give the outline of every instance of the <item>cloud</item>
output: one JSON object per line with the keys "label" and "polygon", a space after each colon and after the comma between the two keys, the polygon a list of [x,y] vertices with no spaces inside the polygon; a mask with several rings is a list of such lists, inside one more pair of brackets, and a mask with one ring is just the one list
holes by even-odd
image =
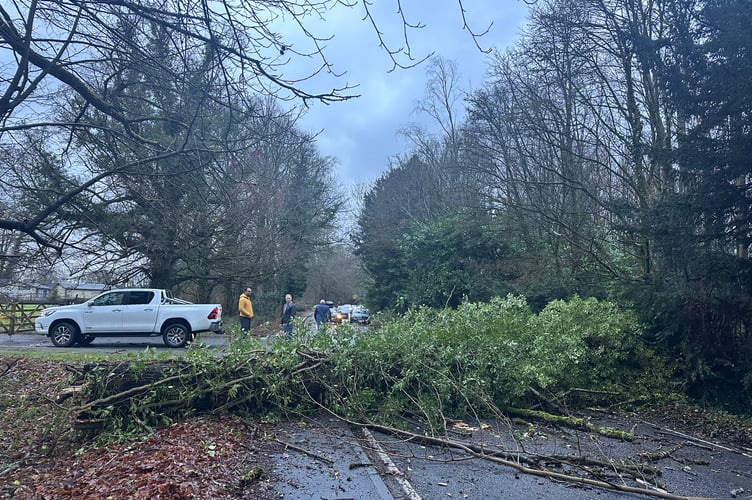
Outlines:
{"label": "cloud", "polygon": [[[410,146],[407,140],[399,136],[398,131],[410,123],[422,120],[413,113],[417,102],[423,97],[426,84],[426,64],[409,69],[392,69],[392,62],[383,48],[379,48],[378,37],[368,22],[363,20],[363,7],[359,4],[358,8],[337,8],[320,27],[322,36],[331,34],[335,37],[326,43],[325,53],[335,72],[346,72],[344,76],[335,79],[332,75],[320,74],[305,83],[307,87],[332,88],[348,85],[358,85],[352,92],[361,95],[356,99],[328,105],[315,102],[301,120],[300,126],[309,132],[319,132],[318,145],[322,154],[336,158],[338,163],[337,176],[349,184],[373,180],[388,168],[390,157],[409,152]],[[410,3],[402,2],[408,21],[425,25],[422,29],[409,30],[411,60],[401,55],[402,64],[410,64],[431,53],[456,63],[464,90],[480,87],[488,70],[488,57],[478,49],[469,33],[463,29],[463,19],[457,3],[443,2],[439,8],[435,0],[416,0]],[[521,1],[493,1],[466,3],[466,19],[476,32],[482,32],[493,22],[491,29],[479,42],[483,48],[504,48],[514,41],[527,16],[527,4]],[[371,8],[385,41],[393,49],[400,47],[407,48],[403,39],[401,18],[396,11],[397,2],[383,0]]]}

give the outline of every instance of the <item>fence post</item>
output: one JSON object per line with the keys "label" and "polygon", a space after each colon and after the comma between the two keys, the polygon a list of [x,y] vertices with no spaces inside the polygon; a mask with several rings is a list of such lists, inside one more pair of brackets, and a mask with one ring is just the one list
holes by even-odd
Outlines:
{"label": "fence post", "polygon": [[16,314],[17,303],[11,303],[10,306],[9,326],[8,335],[11,336],[16,333],[15,332]]}

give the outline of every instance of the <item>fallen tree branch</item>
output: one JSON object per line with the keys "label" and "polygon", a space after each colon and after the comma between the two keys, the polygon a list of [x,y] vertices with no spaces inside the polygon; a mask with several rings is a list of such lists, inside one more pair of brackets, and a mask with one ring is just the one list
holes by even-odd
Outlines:
{"label": "fallen tree branch", "polygon": [[607,437],[614,438],[626,441],[632,441],[634,438],[634,433],[630,432],[598,425],[591,422],[586,418],[580,417],[562,416],[536,410],[508,407],[503,409],[504,413],[514,416],[541,420],[550,423],[586,430],[590,432],[594,432]]}
{"label": "fallen tree branch", "polygon": [[686,445],[686,442],[682,442],[670,448],[664,450],[660,450],[653,452],[643,452],[639,454],[640,457],[646,460],[655,462],[671,456],[675,452],[682,448]]}
{"label": "fallen tree branch", "polygon": [[59,392],[55,401],[57,404],[61,403],[72,396],[81,394],[83,386],[72,386],[64,389]]}
{"label": "fallen tree branch", "polygon": [[329,465],[333,467],[334,461],[321,456],[315,453],[298,446],[285,442],[277,438],[274,438],[274,441],[288,448],[323,462]]}
{"label": "fallen tree branch", "polygon": [[185,374],[179,374],[152,382],[141,386],[131,388],[126,390],[106,397],[91,401],[74,409],[75,411],[82,412],[90,409],[96,406],[103,406],[126,399],[141,392],[144,392],[168,383],[179,380],[185,377]]}
{"label": "fallen tree branch", "polygon": [[[635,493],[673,500],[713,500],[709,498],[677,496],[660,489],[654,489],[640,488],[617,484],[540,469],[525,466],[520,462],[496,455],[496,451],[475,445],[471,445],[453,440],[422,435],[399,429],[370,422],[368,423],[354,421],[337,414],[327,407],[316,402],[320,408],[333,416],[342,420],[352,426],[358,428],[366,428],[402,438],[409,442],[433,446],[448,447],[461,450],[476,458],[488,460],[498,464],[508,466],[522,473],[559,480],[574,484],[579,484],[597,487],[605,489],[631,493]],[[516,459],[529,457],[521,454],[513,455]],[[613,468],[613,463],[607,465]]]}
{"label": "fallen tree branch", "polygon": [[5,367],[0,375],[0,378],[4,377],[4,376],[16,367],[20,362],[21,358],[16,358],[16,359],[9,363],[5,363]]}
{"label": "fallen tree branch", "polygon": [[386,434],[398,436],[410,442],[435,446],[446,446],[461,450],[475,457],[487,460],[510,467],[522,473],[559,480],[574,484],[581,484],[611,490],[646,495],[673,500],[713,500],[705,497],[698,497],[676,496],[662,490],[656,489],[652,490],[624,485],[620,485],[598,480],[574,476],[551,471],[527,467],[518,462],[495,456],[486,450],[478,450],[471,446],[451,440],[416,434],[411,432],[376,424],[360,424],[356,422],[349,422],[358,427],[363,426]]}
{"label": "fallen tree branch", "polygon": [[685,439],[690,442],[695,446],[704,445],[711,448],[720,449],[726,451],[740,454],[746,457],[752,458],[752,454],[746,453],[745,451],[728,447],[692,436],[675,430],[659,426],[653,423],[642,420],[642,422],[653,427],[662,433],[677,436]]}
{"label": "fallen tree branch", "polygon": [[23,466],[32,454],[32,451],[27,451],[21,458],[10,464],[4,469],[0,471],[0,478],[7,474],[16,470]]}

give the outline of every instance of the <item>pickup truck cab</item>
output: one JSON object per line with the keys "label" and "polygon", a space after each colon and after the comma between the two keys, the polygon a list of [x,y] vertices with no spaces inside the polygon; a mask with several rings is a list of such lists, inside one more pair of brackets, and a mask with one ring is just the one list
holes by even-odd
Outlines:
{"label": "pickup truck cab", "polygon": [[169,347],[182,347],[198,333],[206,331],[221,331],[221,320],[222,308],[221,304],[195,304],[175,298],[166,290],[156,289],[135,288],[110,290],[80,304],[45,308],[35,322],[35,330],[49,337],[53,345],[58,347],[81,346],[90,344],[96,337],[109,337],[161,335],[165,344]]}

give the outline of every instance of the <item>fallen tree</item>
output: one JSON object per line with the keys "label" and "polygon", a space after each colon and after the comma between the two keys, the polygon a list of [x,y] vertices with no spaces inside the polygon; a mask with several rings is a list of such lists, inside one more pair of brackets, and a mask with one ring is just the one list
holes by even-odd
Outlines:
{"label": "fallen tree", "polygon": [[[513,468],[519,472],[577,484],[671,499],[688,498],[671,495],[661,488],[658,482],[661,472],[649,459],[633,462],[596,460],[592,458],[502,451],[451,438],[450,424],[458,421],[442,416],[448,424],[433,434],[420,434],[404,429],[375,422],[373,414],[353,418],[363,407],[363,402],[358,402],[348,411],[343,412],[344,395],[338,392],[341,386],[333,378],[333,357],[306,344],[284,346],[295,353],[296,363],[283,363],[279,352],[256,349],[245,351],[248,356],[207,357],[199,350],[197,355],[167,361],[100,363],[86,365],[72,389],[65,391],[66,397],[74,396],[79,399],[74,407],[74,426],[80,429],[106,428],[109,423],[131,419],[130,424],[150,430],[163,419],[177,420],[191,415],[233,412],[260,414],[272,411],[284,413],[312,413],[323,410],[360,428],[374,430],[424,445],[458,449],[470,456]],[[557,415],[539,410],[516,408],[495,411],[495,418],[520,418],[594,433],[615,439],[632,440],[632,432],[597,425],[583,416]],[[551,463],[574,465],[579,471],[588,470],[590,478],[549,469]],[[653,482],[641,487],[627,485],[607,480],[605,471],[611,471],[621,479],[630,478],[637,484],[647,479]],[[278,393],[271,397],[270,385],[288,387],[287,395]],[[277,406],[277,397],[287,402],[284,408]],[[403,423],[416,418],[414,414],[404,416]],[[338,411],[328,404],[337,400]]]}
{"label": "fallen tree", "polygon": [[[662,367],[641,344],[631,316],[620,312],[610,304],[578,299],[553,305],[537,315],[530,312],[523,299],[512,297],[487,304],[466,304],[456,311],[416,310],[363,336],[348,326],[262,345],[240,334],[220,356],[199,343],[192,345],[181,359],[165,360],[148,353],[128,361],[87,364],[66,394],[75,398],[72,408],[74,427],[92,432],[147,430],[196,415],[231,412],[243,416],[274,418],[325,411],[357,426],[378,428],[397,434],[408,431],[417,421],[425,439],[447,446],[457,445],[448,438],[453,431],[449,421],[524,418],[623,440],[632,439],[631,431],[601,426],[561,408],[576,410],[588,404],[605,404],[638,399],[662,382],[658,368]],[[635,468],[634,476],[645,476],[647,468]],[[505,460],[509,458],[486,453],[491,458]],[[558,459],[550,455],[538,463]]]}

